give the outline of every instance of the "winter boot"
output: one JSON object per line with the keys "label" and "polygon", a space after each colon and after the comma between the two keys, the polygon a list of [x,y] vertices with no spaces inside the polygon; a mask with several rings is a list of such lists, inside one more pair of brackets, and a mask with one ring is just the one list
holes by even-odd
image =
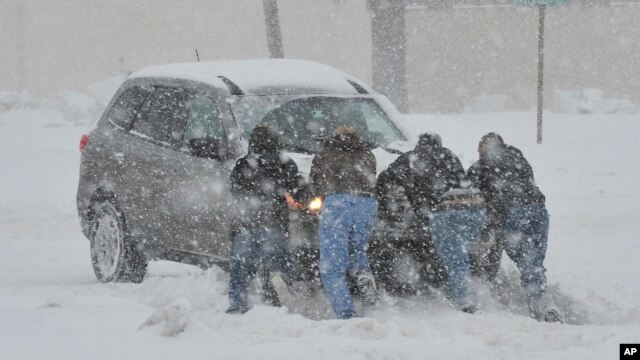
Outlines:
{"label": "winter boot", "polygon": [[377,289],[376,285],[375,280],[371,272],[363,269],[359,271],[356,277],[356,284],[359,291],[362,303],[365,306],[371,306],[377,304]]}
{"label": "winter boot", "polygon": [[562,323],[564,322],[559,310],[552,300],[546,293],[542,298],[536,299],[529,299],[528,303],[529,305],[530,316],[539,321],[541,321],[553,323],[553,322]]}
{"label": "winter boot", "polygon": [[230,314],[243,314],[247,312],[249,310],[248,307],[244,306],[237,306],[231,305],[225,312],[225,313]]}
{"label": "winter boot", "polygon": [[467,303],[459,307],[459,310],[465,313],[472,314],[476,313],[478,310],[478,308],[476,304],[472,303]]}
{"label": "winter boot", "polygon": [[554,308],[550,309],[547,309],[544,314],[544,320],[545,322],[554,323],[564,323],[564,321],[558,310]]}

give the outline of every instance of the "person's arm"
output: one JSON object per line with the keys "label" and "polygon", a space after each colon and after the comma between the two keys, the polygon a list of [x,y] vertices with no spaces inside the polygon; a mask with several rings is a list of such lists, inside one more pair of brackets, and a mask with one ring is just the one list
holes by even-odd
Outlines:
{"label": "person's arm", "polygon": [[447,168],[451,175],[449,178],[451,188],[456,188],[465,186],[466,175],[463,167],[458,157],[449,150],[447,150],[445,159]]}
{"label": "person's arm", "polygon": [[313,159],[309,178],[311,186],[311,191],[314,195],[318,195],[323,196],[326,189],[325,182],[326,184],[325,178],[324,163],[322,153],[316,155]]}
{"label": "person's arm", "polygon": [[246,158],[242,158],[237,161],[232,172],[230,177],[231,193],[235,196],[246,197],[262,195],[260,188],[257,184],[257,180],[254,178],[256,169],[250,165]]}
{"label": "person's arm", "polygon": [[247,161],[243,158],[237,161],[232,171],[230,176],[230,180],[231,190],[232,194],[237,195],[246,193],[246,186],[248,182],[246,175]]}
{"label": "person's arm", "polygon": [[284,182],[285,191],[291,195],[293,199],[299,202],[303,202],[305,196],[304,192],[306,185],[303,178],[300,175],[296,164],[293,160],[289,159],[284,163],[284,172],[285,184]]}
{"label": "person's arm", "polygon": [[520,152],[520,156],[518,157],[518,161],[517,165],[521,174],[522,178],[526,180],[530,185],[535,186],[536,186],[535,180],[532,168],[530,164],[522,154]]}
{"label": "person's arm", "polygon": [[470,183],[470,186],[482,190],[481,187],[481,182],[480,178],[481,174],[481,168],[480,161],[476,161],[467,171],[466,175],[467,179]]}
{"label": "person's arm", "polygon": [[367,175],[369,178],[369,182],[371,186],[371,188],[375,188],[376,184],[377,166],[377,162],[374,154],[369,150],[367,150],[366,153],[366,159]]}

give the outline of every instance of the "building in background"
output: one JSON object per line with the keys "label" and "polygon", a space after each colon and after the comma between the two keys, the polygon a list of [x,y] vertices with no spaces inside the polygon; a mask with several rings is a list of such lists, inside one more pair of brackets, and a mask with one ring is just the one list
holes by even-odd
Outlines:
{"label": "building in background", "polygon": [[[84,89],[88,85],[112,76],[156,64],[195,61],[197,47],[202,61],[223,59],[264,58],[268,56],[262,0],[136,0],[87,1],[83,0],[5,0],[0,3],[0,47],[4,50],[0,62],[0,90],[27,90],[44,95],[63,89]],[[515,7],[512,0],[409,0],[404,16],[406,43],[406,94],[411,112],[457,112],[467,110],[521,110],[533,108],[536,102],[537,49],[537,10]],[[547,9],[546,33],[546,92],[550,97],[555,90],[601,89],[605,97],[629,99],[640,105],[640,29],[637,25],[640,9],[639,1],[569,0],[570,6]],[[369,83],[373,82],[372,13],[365,0],[278,0],[285,57],[315,60],[337,67]]]}

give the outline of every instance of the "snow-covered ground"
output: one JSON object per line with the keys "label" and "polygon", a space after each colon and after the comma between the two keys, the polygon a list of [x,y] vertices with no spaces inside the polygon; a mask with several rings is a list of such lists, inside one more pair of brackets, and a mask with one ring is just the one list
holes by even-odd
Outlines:
{"label": "snow-covered ground", "polygon": [[[205,359],[516,359],[613,359],[618,357],[618,343],[640,343],[640,195],[638,158],[640,154],[640,115],[546,115],[544,145],[535,145],[535,113],[514,113],[408,116],[403,124],[415,134],[425,130],[441,133],[445,145],[456,151],[466,167],[475,159],[478,138],[488,131],[499,131],[506,141],[521,148],[532,164],[539,184],[546,195],[552,219],[547,264],[551,290],[568,317],[568,325],[540,323],[528,318],[521,293],[513,291],[515,299],[492,297],[480,283],[482,313],[470,316],[451,309],[438,294],[408,299],[385,298],[381,305],[365,318],[343,321],[329,319],[320,304],[315,319],[259,304],[244,316],[226,315],[228,275],[216,267],[206,271],[193,267],[165,262],[152,263],[148,278],[141,284],[98,284],[91,269],[88,242],[80,232],[75,206],[79,156],[78,143],[90,119],[69,118],[69,113],[55,104],[15,106],[0,110],[0,331],[0,359],[107,359],[122,358],[151,359],[174,358]],[[174,304],[187,319],[187,330],[175,337],[161,336],[164,324],[140,327],[155,310]],[[518,281],[512,262],[503,261],[503,278],[508,282]]]}

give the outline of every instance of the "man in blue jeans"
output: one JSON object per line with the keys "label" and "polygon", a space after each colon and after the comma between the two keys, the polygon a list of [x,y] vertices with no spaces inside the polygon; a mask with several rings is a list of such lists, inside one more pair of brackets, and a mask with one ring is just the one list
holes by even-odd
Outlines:
{"label": "man in blue jeans", "polygon": [[325,290],[338,319],[347,319],[357,316],[347,280],[347,275],[351,276],[355,281],[364,305],[372,305],[376,300],[376,286],[369,264],[366,251],[370,234],[373,228],[377,211],[377,202],[375,194],[376,162],[374,155],[359,138],[354,129],[341,127],[336,129],[320,154],[315,157],[312,164],[311,177],[314,192],[324,198],[319,230],[320,244],[320,274]]}
{"label": "man in blue jeans", "polygon": [[474,313],[477,309],[476,300],[470,285],[470,262],[467,248],[476,239],[480,232],[485,219],[485,205],[481,195],[477,189],[470,188],[460,161],[449,149],[443,147],[440,136],[436,134],[422,133],[414,150],[404,154],[394,161],[380,178],[384,178],[387,183],[403,187],[414,212],[418,219],[428,232],[438,255],[446,269],[448,295],[455,306],[463,312]]}
{"label": "man in blue jeans", "polygon": [[231,190],[237,205],[237,215],[233,224],[234,242],[232,249],[229,294],[230,305],[227,313],[237,314],[248,312],[247,295],[247,288],[255,276],[258,266],[262,262],[265,267],[273,272],[272,282],[280,301],[285,302],[292,297],[286,286],[294,279],[293,269],[288,243],[288,233],[289,215],[285,195],[298,193],[301,184],[296,164],[290,159],[283,156],[279,150],[278,135],[266,126],[259,125],[252,131],[249,141],[249,153],[237,161],[231,175]]}
{"label": "man in blue jeans", "polygon": [[497,235],[495,251],[501,253],[503,248],[519,269],[521,284],[527,296],[530,315],[537,320],[552,322],[562,322],[562,316],[551,298],[546,292],[546,270],[543,264],[546,255],[549,225],[549,216],[545,204],[545,197],[535,183],[532,168],[519,149],[504,143],[502,137],[496,133],[488,133],[482,137],[478,147],[479,159],[467,172],[469,178],[482,192],[488,204],[488,220],[484,230],[493,230]]}

